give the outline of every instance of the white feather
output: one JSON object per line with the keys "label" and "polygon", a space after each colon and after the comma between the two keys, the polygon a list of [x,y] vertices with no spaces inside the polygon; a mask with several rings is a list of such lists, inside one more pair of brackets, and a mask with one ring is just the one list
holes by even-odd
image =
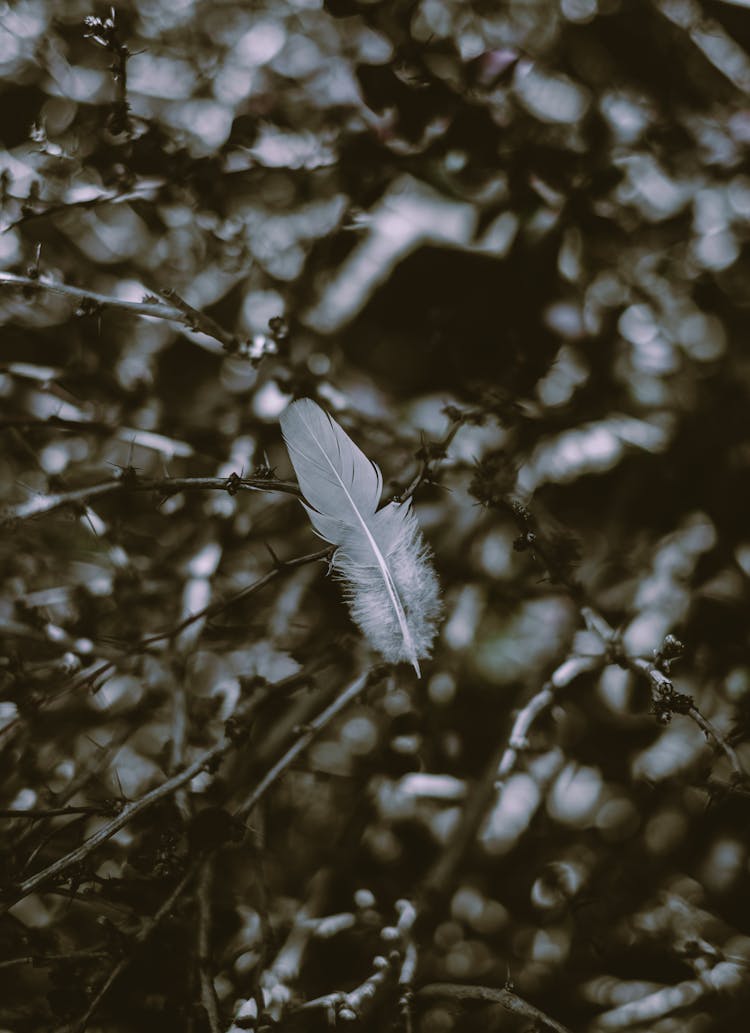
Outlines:
{"label": "white feather", "polygon": [[281,428],[311,522],[318,535],[337,547],[332,567],[345,582],[345,591],[353,618],[373,647],[391,662],[408,660],[420,676],[419,659],[429,656],[440,610],[439,588],[421,532],[409,502],[403,504],[391,503],[378,510],[383,482],[379,467],[368,459],[332,417],[310,399],[302,399],[292,403],[281,416]]}

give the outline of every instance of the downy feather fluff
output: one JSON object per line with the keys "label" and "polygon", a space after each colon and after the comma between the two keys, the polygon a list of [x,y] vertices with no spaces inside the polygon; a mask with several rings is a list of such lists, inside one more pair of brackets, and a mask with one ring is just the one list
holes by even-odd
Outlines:
{"label": "downy feather fluff", "polygon": [[280,417],[281,430],[304,498],[303,504],[318,535],[337,547],[332,566],[345,585],[345,593],[353,618],[371,645],[389,662],[409,661],[420,676],[419,659],[429,657],[441,608],[438,582],[411,503],[390,503],[378,510],[383,484],[380,468],[369,460],[333,418],[309,398],[293,402]]}

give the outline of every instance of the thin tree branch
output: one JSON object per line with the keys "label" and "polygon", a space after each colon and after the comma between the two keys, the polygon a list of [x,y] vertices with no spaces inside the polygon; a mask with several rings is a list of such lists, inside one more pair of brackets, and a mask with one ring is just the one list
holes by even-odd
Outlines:
{"label": "thin tree branch", "polygon": [[462,413],[453,418],[451,425],[446,433],[439,441],[429,442],[424,442],[415,455],[421,460],[419,469],[405,490],[394,500],[402,504],[412,498],[423,483],[431,478],[434,463],[444,459],[448,449],[456,434],[468,417]]}
{"label": "thin tree branch", "polygon": [[[747,776],[736,752],[712,723],[703,716],[692,697],[676,691],[673,684],[662,668],[661,656],[657,656],[656,662],[628,655],[621,647],[617,632],[596,607],[590,603],[583,585],[572,573],[569,564],[555,557],[555,550],[540,534],[532,515],[526,507],[514,502],[509,506],[522,532],[520,547],[532,550],[546,568],[551,578],[565,587],[578,607],[587,628],[596,633],[608,648],[610,661],[647,679],[650,685],[654,711],[659,719],[668,721],[673,713],[683,714],[692,720],[727,758],[738,780],[745,780]],[[682,646],[674,640],[680,651]]]}
{"label": "thin tree branch", "polygon": [[0,809],[0,819],[14,819],[23,818],[36,820],[67,815],[97,815],[111,813],[111,807],[81,806],[68,806],[59,808],[43,809],[38,808],[32,809]]}
{"label": "thin tree branch", "polygon": [[657,662],[630,656],[620,649],[616,632],[600,614],[596,614],[596,626],[599,634],[612,650],[612,659],[621,666],[648,680],[650,685],[654,710],[657,716],[668,719],[674,713],[683,714],[692,720],[727,758],[736,778],[740,781],[747,780],[747,775],[736,752],[716,727],[701,713],[691,696],[676,691],[671,680],[660,668]]}
{"label": "thin tree branch", "polygon": [[260,800],[280,777],[307,748],[321,731],[368,687],[382,675],[382,668],[376,668],[359,676],[327,707],[309,724],[304,732],[272,767],[255,787],[235,813],[235,817],[241,820],[245,820]]}
{"label": "thin tree branch", "polygon": [[519,996],[508,987],[500,989],[482,986],[442,983],[433,983],[420,988],[415,995],[418,1000],[427,1000],[433,998],[445,998],[459,1000],[474,1000],[501,1005],[507,1011],[531,1020],[539,1027],[551,1030],[555,1033],[570,1033],[570,1030]]}
{"label": "thin tree branch", "polygon": [[97,484],[69,491],[47,495],[38,495],[24,502],[5,510],[0,516],[0,526],[5,526],[48,513],[67,505],[78,505],[97,497],[121,491],[138,492],[158,492],[165,496],[188,490],[219,490],[233,494],[241,490],[273,491],[300,497],[300,490],[296,484],[268,478],[242,478],[235,474],[225,477],[196,477],[151,479],[140,477],[128,468],[122,475]]}
{"label": "thin tree branch", "polygon": [[144,923],[135,937],[136,950],[119,960],[105,978],[83,1016],[73,1024],[58,1028],[57,1033],[84,1033],[89,1022],[112,986],[133,960],[138,947],[142,946],[170,913],[177,901],[189,884],[197,871],[197,863],[193,863],[188,869],[154,915]]}
{"label": "thin tree branch", "polygon": [[207,1017],[211,1033],[221,1033],[221,1024],[217,996],[210,969],[212,956],[211,949],[212,907],[211,899],[213,886],[214,868],[214,860],[212,855],[202,863],[198,879],[197,897],[198,909],[198,963],[201,992],[201,1002]]}
{"label": "thin tree branch", "polygon": [[[63,201],[48,203],[47,207],[24,212],[19,218],[4,226],[1,232],[5,233],[18,226],[40,219],[78,210],[89,210],[100,206],[140,200],[156,200],[159,190],[164,186],[164,180],[134,186],[126,190],[75,201]],[[28,199],[10,195],[8,199],[28,204]]]}
{"label": "thin tree branch", "polygon": [[[116,297],[54,281],[43,276],[33,277],[3,272],[0,275],[0,286],[19,287],[29,291],[54,293],[69,298],[82,306],[84,311],[96,311],[102,308],[118,309],[139,316],[159,319],[178,324],[205,335],[219,342],[227,352],[243,354],[248,350],[248,343],[220,326],[215,320],[191,306],[171,290],[161,291],[164,300],[152,300],[144,288],[144,297],[150,298],[139,302],[122,299]],[[254,359],[261,358],[263,353],[250,356]]]}
{"label": "thin tree branch", "polygon": [[532,726],[539,717],[550,708],[557,696],[558,692],[580,674],[602,665],[603,657],[589,657],[574,655],[563,661],[542,688],[525,705],[517,714],[497,771],[496,788],[498,788],[514,769],[520,754],[528,748],[528,737]]}
{"label": "thin tree branch", "polygon": [[209,316],[196,309],[187,302],[172,288],[166,288],[159,291],[160,296],[169,304],[170,302],[176,309],[182,313],[184,323],[191,329],[205,333],[219,341],[227,352],[237,352],[242,347],[239,339],[233,334],[228,332]]}
{"label": "thin tree branch", "polygon": [[100,846],[138,815],[161,800],[169,796],[203,770],[220,759],[232,743],[224,737],[221,742],[201,755],[190,765],[137,800],[126,805],[121,812],[101,827],[78,847],[20,883],[9,895],[12,899],[0,909],[0,914],[31,893],[39,889],[52,880],[57,879],[67,871],[85,860]]}
{"label": "thin tree branch", "polygon": [[[146,651],[148,647],[158,642],[173,638],[193,623],[220,613],[235,603],[255,593],[279,576],[287,569],[291,569],[320,560],[330,558],[331,547],[288,560],[278,561],[273,569],[251,584],[228,598],[218,599],[165,631],[143,637],[130,647],[129,652],[135,654]],[[84,685],[93,685],[117,665],[119,658],[109,660],[97,666],[91,666],[79,675],[61,691],[40,702],[39,706],[52,702],[63,695]],[[23,719],[18,715],[0,730],[0,746],[6,745],[12,736],[18,731]]]}
{"label": "thin tree branch", "polygon": [[210,618],[223,611],[228,607],[258,591],[276,578],[287,569],[291,569],[331,557],[331,546],[313,553],[277,562],[273,569],[250,585],[234,594],[229,599],[218,599],[210,603],[206,607],[187,617],[166,631],[143,637],[133,648],[139,652],[145,648],[165,639],[174,638],[190,625],[205,618]]}
{"label": "thin tree branch", "polygon": [[[185,313],[175,306],[171,306],[162,301],[146,302],[148,301],[135,302],[57,282],[40,276],[38,278],[3,272],[0,275],[0,285],[58,294],[69,298],[79,303],[89,303],[97,306],[116,308],[146,317],[163,319],[185,325],[186,321]],[[148,293],[144,288],[144,294]]]}
{"label": "thin tree branch", "polygon": [[0,970],[18,966],[29,965],[36,967],[50,966],[60,963],[67,963],[78,960],[90,960],[95,961],[111,958],[111,951],[99,950],[80,950],[57,954],[23,956],[0,961]]}
{"label": "thin tree branch", "polygon": [[[78,847],[12,888],[6,895],[6,901],[0,909],[0,916],[17,902],[84,861],[100,846],[138,815],[161,800],[173,794],[203,770],[216,764],[234,744],[233,738],[224,735],[219,743],[203,753],[190,765],[135,801],[128,804],[114,817],[95,832]],[[321,730],[368,686],[381,676],[383,668],[375,668],[356,679],[336,699],[315,718],[300,737],[271,768],[255,787],[235,816],[240,819],[245,818],[278,778],[309,745]]]}

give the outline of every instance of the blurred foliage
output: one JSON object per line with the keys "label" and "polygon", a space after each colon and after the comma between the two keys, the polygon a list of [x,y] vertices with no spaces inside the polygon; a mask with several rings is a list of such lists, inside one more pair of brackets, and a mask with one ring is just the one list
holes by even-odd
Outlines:
{"label": "blurred foliage", "polygon": [[[418,996],[424,983],[505,985],[571,1029],[735,1033],[747,1012],[750,983],[749,792],[729,760],[750,771],[750,476],[750,5],[736,0],[306,0],[135,0],[93,11],[87,0],[0,3],[0,479],[8,512],[0,540],[0,829],[1,899],[18,901],[18,887],[227,737],[222,756],[0,916],[0,1030],[243,1031],[265,1027],[310,1031],[358,1017],[352,1000],[301,1008],[327,995],[378,986],[358,1028],[435,1033],[529,1029],[531,1020],[488,1001]],[[290,398],[308,395],[326,405],[382,468],[390,497],[412,488],[444,590],[446,621],[421,683],[406,668],[390,671],[324,729],[249,815],[241,809],[262,777],[349,681],[373,663],[321,561],[283,564],[320,549],[296,500],[283,493],[239,490],[236,477],[289,477],[276,420]],[[690,718],[652,693],[666,673],[721,734],[724,750]],[[117,306],[157,303],[164,289],[199,314],[182,325]],[[514,718],[547,685],[551,696],[523,742],[510,741]],[[401,990],[387,983],[392,946],[418,965]],[[216,478],[219,490],[173,489],[169,478]],[[38,287],[39,278],[100,296],[81,300]],[[516,752],[501,786],[491,777],[508,741]],[[607,642],[584,617],[588,605],[618,634]],[[650,686],[623,658],[653,660]],[[246,351],[223,348],[211,325],[244,342]],[[672,673],[668,634],[686,644]],[[49,494],[78,494],[43,513]],[[1,280],[4,272],[31,279],[25,289]],[[120,476],[116,490],[86,491]],[[420,904],[412,925],[403,900]]]}

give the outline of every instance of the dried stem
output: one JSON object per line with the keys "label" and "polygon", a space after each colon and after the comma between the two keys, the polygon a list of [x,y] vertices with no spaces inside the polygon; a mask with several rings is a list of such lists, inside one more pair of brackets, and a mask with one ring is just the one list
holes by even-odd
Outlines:
{"label": "dried stem", "polygon": [[550,708],[560,689],[568,685],[578,675],[601,665],[603,658],[593,657],[571,656],[561,663],[548,681],[525,705],[517,714],[497,771],[496,788],[498,788],[514,769],[519,757],[528,747],[528,737],[532,726],[539,717]]}
{"label": "dried stem", "polygon": [[[56,880],[84,861],[100,846],[138,815],[158,802],[173,794],[203,770],[216,764],[233,745],[233,739],[224,736],[218,744],[203,753],[190,765],[135,801],[128,804],[114,817],[76,848],[19,884],[8,892],[1,914],[27,895],[40,889],[52,880]],[[323,728],[381,674],[381,669],[377,668],[362,675],[349,685],[336,699],[315,718],[295,742],[261,779],[237,813],[239,819],[245,818],[281,775],[310,744]]]}
{"label": "dried stem", "polygon": [[[178,324],[205,335],[219,342],[226,351],[243,354],[247,349],[247,343],[223,328],[210,317],[189,305],[173,291],[167,290],[161,292],[165,300],[130,301],[57,282],[42,276],[34,277],[2,272],[0,276],[0,286],[19,287],[31,291],[55,293],[70,298],[86,311],[96,311],[102,308],[120,309],[142,317],[155,318]],[[149,293],[144,288],[144,297]]]}
{"label": "dried stem", "polygon": [[[287,569],[292,569],[310,563],[330,558],[331,548],[326,548],[317,552],[282,561],[278,560],[274,568],[251,584],[228,598],[218,599],[166,630],[149,636],[145,636],[129,647],[129,655],[134,655],[146,651],[150,646],[162,641],[176,638],[181,632],[194,623],[216,615],[234,604],[258,591],[277,578]],[[85,685],[93,685],[116,667],[120,657],[89,668],[80,674],[61,691],[40,702],[40,706],[52,702],[63,695]],[[22,718],[17,717],[0,731],[0,737],[7,738],[6,733],[18,728]]]}
{"label": "dried stem", "polygon": [[319,733],[342,711],[381,676],[382,669],[377,668],[359,676],[327,707],[309,724],[303,733],[263,777],[237,811],[235,816],[241,820],[245,820],[260,800],[280,777],[309,746]]}
{"label": "dried stem", "polygon": [[[109,204],[126,203],[131,201],[146,200],[154,201],[164,182],[160,180],[135,186],[128,189],[81,200],[50,203],[46,207],[36,210],[26,211],[17,219],[5,225],[2,230],[3,234],[20,225],[24,225],[36,220],[78,210],[88,210]],[[8,199],[28,203],[27,199],[10,195]]]}
{"label": "dried stem", "polygon": [[12,899],[5,903],[0,915],[15,903],[59,877],[88,858],[94,851],[139,814],[185,785],[200,772],[217,761],[229,747],[229,740],[223,739],[220,743],[202,754],[190,765],[140,798],[128,804],[113,818],[101,827],[78,847],[22,882],[9,895]]}
{"label": "dried stem", "polygon": [[47,495],[39,495],[4,511],[0,516],[0,526],[6,526],[51,512],[67,505],[80,505],[96,497],[123,491],[142,492],[157,492],[167,496],[186,490],[219,490],[234,494],[240,490],[271,491],[300,496],[299,488],[294,484],[267,478],[242,478],[235,474],[225,477],[197,477],[149,479],[140,477],[129,469],[120,476],[94,485],[65,492]]}
{"label": "dried stem", "polygon": [[434,983],[421,988],[416,994],[417,1000],[428,1000],[432,998],[439,998],[461,1000],[474,1000],[501,1005],[506,1010],[531,1021],[538,1028],[551,1030],[555,1033],[570,1033],[570,1030],[534,1006],[530,1004],[507,987],[500,989],[481,986],[441,983]]}
{"label": "dried stem", "polygon": [[[89,1022],[112,986],[133,960],[136,953],[135,949],[132,953],[120,959],[114,966],[103,981],[83,1016],[75,1023],[58,1029],[55,1033],[84,1033]],[[169,914],[195,875],[198,864],[193,864],[188,869],[154,915],[144,923],[135,937],[136,949],[144,944]]]}
{"label": "dried stem", "polygon": [[202,864],[199,875],[197,892],[198,914],[198,963],[202,1005],[206,1014],[211,1033],[221,1033],[221,1024],[217,996],[210,968],[211,964],[212,893],[214,872],[214,859],[210,855]]}
{"label": "dried stem", "polygon": [[465,419],[463,415],[454,418],[448,431],[438,442],[424,442],[416,454],[421,461],[420,467],[412,480],[407,487],[394,501],[403,503],[412,498],[422,484],[430,479],[434,463],[445,458],[446,453],[456,434],[463,424]]}
{"label": "dried stem", "polygon": [[521,547],[530,549],[545,566],[551,578],[565,587],[578,607],[587,628],[596,634],[608,648],[609,661],[646,678],[650,686],[654,711],[659,718],[668,721],[673,713],[683,714],[693,721],[727,758],[737,779],[744,781],[747,777],[736,752],[712,723],[704,717],[690,696],[677,692],[658,662],[630,656],[622,649],[617,632],[596,607],[592,605],[582,584],[571,572],[568,565],[555,559],[554,551],[539,532],[531,514],[526,507],[513,503],[511,510],[522,532]]}
{"label": "dried stem", "polygon": [[27,809],[0,809],[0,819],[4,818],[11,819],[23,818],[35,820],[70,815],[98,815],[110,812],[110,808],[91,806],[67,806],[65,807],[45,809],[41,808]]}

